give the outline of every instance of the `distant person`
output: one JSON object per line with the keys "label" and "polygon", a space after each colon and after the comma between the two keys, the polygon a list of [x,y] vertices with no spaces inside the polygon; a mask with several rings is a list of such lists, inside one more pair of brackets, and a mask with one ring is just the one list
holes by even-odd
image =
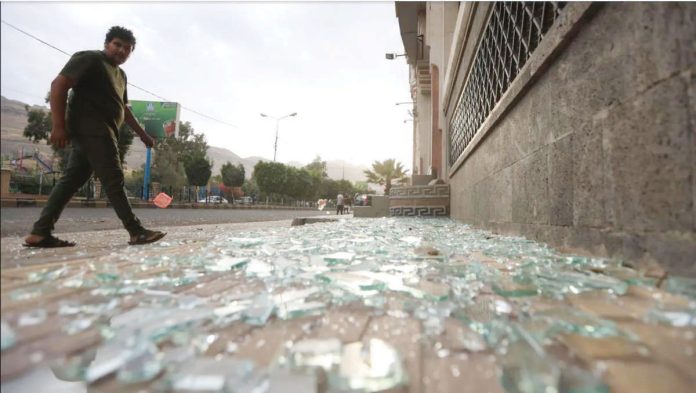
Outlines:
{"label": "distant person", "polygon": [[343,195],[339,193],[337,196],[337,215],[340,214],[342,215],[344,212],[344,199]]}
{"label": "distant person", "polygon": [[[136,39],[131,31],[115,25],[107,32],[103,51],[82,51],[74,54],[51,84],[50,101],[52,117],[52,128],[49,141],[57,148],[63,148],[72,141],[72,149],[65,171],[52,191],[39,219],[34,224],[30,235],[25,238],[24,246],[46,248],[75,246],[74,242],[62,240],[51,234],[63,210],[77,190],[89,179],[93,172],[99,178],[114,209],[130,236],[129,244],[143,244],[155,242],[165,236],[165,232],[146,230],[135,215],[125,193],[123,172],[117,142],[119,128],[124,121],[136,132],[147,147],[154,146],[154,139],[148,135],[136,120],[128,106],[126,73],[118,66],[126,62],[135,47]],[[71,87],[74,92],[68,103],[68,91]]]}

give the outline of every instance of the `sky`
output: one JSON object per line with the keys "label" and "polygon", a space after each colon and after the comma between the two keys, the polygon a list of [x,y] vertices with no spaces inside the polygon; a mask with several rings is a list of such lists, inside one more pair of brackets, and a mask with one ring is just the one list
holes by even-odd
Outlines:
{"label": "sky", "polygon": [[[221,121],[214,121],[182,108],[180,121],[190,121],[197,134],[203,132],[210,145],[226,148],[243,157],[273,158],[276,121],[261,117],[260,113],[279,118],[296,111],[297,115],[279,121],[277,161],[309,163],[318,155],[324,160],[344,160],[354,164],[369,165],[374,161],[395,158],[411,170],[413,126],[407,111],[411,106],[395,104],[410,101],[408,67],[403,56],[391,61],[384,58],[387,52],[404,53],[393,2],[133,2],[119,3],[65,2],[19,3],[3,1],[0,6],[3,20],[68,53],[91,49],[102,49],[106,31],[115,24],[132,29],[137,39],[135,51],[122,67],[127,72],[129,82],[190,109]],[[50,84],[68,59],[66,55],[1,23],[1,90],[4,97],[42,106]],[[129,100],[162,100],[129,85]]]}

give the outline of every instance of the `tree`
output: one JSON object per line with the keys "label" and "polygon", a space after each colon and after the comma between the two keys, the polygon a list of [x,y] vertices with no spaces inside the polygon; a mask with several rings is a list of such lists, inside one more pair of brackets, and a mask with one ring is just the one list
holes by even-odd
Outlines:
{"label": "tree", "polygon": [[207,166],[209,172],[212,167],[212,163],[207,156],[208,145],[203,134],[196,134],[190,122],[180,123],[178,136],[174,138],[166,138],[157,142],[156,147],[155,162],[153,163],[152,180],[158,181],[167,186],[179,186],[185,184],[196,185],[202,178],[206,178],[202,185],[206,185],[211,175],[205,175],[205,167]]}
{"label": "tree", "polygon": [[230,187],[240,187],[244,184],[245,176],[245,170],[242,164],[234,165],[229,162],[224,163],[221,169],[220,174],[222,178],[222,182],[225,186]]}
{"label": "tree", "polygon": [[392,180],[403,184],[408,181],[407,174],[401,163],[397,163],[395,159],[388,159],[382,162],[376,161],[372,164],[372,170],[365,170],[364,173],[367,177],[368,182],[372,183],[376,183],[385,187],[385,194],[388,195],[392,186]]}
{"label": "tree", "polygon": [[244,195],[253,197],[254,198],[259,195],[260,191],[257,184],[253,178],[249,180],[245,180],[244,184],[242,186],[242,190],[244,194]]}
{"label": "tree", "polygon": [[[28,123],[23,131],[23,135],[34,143],[38,143],[44,139],[48,145],[50,142],[50,133],[52,126],[51,112],[40,108],[31,108],[27,105],[25,105],[25,109],[27,112],[27,119]],[[62,170],[66,166],[71,149],[69,146],[59,149],[52,145],[51,146],[55,157],[57,157],[57,163],[58,169]],[[48,102],[48,95],[45,101]]]}
{"label": "tree", "polygon": [[285,189],[285,193],[289,196],[295,199],[306,199],[314,197],[315,189],[313,189],[313,178],[307,170],[303,168],[300,169],[292,167],[287,167],[287,177]]}
{"label": "tree", "polygon": [[187,184],[187,179],[184,165],[177,153],[173,149],[162,148],[154,151],[154,157],[151,169],[151,181],[160,183],[164,186],[169,186],[179,188]]}
{"label": "tree", "polygon": [[304,167],[310,174],[315,175],[321,178],[328,178],[327,170],[327,166],[326,161],[322,161],[320,156],[317,156],[312,162]]}
{"label": "tree", "polygon": [[180,123],[178,138],[167,138],[168,145],[178,153],[185,165],[192,160],[207,156],[208,146],[204,134],[196,134],[190,122]]}
{"label": "tree", "polygon": [[191,159],[188,164],[184,164],[185,168],[186,176],[190,185],[201,186],[206,186],[212,174],[212,163],[205,156],[198,156]]}
{"label": "tree", "polygon": [[51,121],[51,114],[43,109],[37,108],[31,108],[27,105],[24,106],[27,113],[27,125],[23,131],[23,136],[29,139],[34,143],[37,143],[43,140],[48,142],[52,124]]}
{"label": "tree", "polygon": [[276,193],[278,194],[283,193],[287,178],[287,170],[285,165],[281,163],[260,161],[255,165],[254,170],[253,177],[261,192],[268,193]]}

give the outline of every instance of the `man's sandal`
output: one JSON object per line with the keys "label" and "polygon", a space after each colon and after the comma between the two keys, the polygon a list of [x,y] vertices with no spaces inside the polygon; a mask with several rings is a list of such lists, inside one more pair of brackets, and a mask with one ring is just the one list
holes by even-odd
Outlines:
{"label": "man's sandal", "polygon": [[77,244],[74,242],[63,240],[60,239],[51,235],[45,237],[41,240],[37,242],[27,243],[26,241],[23,245],[24,247],[41,248],[54,248],[69,247],[73,247]]}
{"label": "man's sandal", "polygon": [[151,243],[155,242],[163,238],[166,234],[165,232],[145,230],[137,235],[131,238],[131,240],[127,243],[130,245],[139,245]]}

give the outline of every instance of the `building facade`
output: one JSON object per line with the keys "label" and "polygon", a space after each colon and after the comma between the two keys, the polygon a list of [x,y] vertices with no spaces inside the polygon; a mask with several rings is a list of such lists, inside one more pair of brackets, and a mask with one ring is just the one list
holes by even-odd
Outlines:
{"label": "building facade", "polygon": [[414,139],[413,174],[435,176],[450,185],[450,215],[455,219],[501,233],[521,235],[566,250],[619,258],[638,264],[658,263],[672,272],[696,277],[696,26],[696,3],[480,2],[396,2],[396,12],[410,71],[411,92],[414,103]]}

